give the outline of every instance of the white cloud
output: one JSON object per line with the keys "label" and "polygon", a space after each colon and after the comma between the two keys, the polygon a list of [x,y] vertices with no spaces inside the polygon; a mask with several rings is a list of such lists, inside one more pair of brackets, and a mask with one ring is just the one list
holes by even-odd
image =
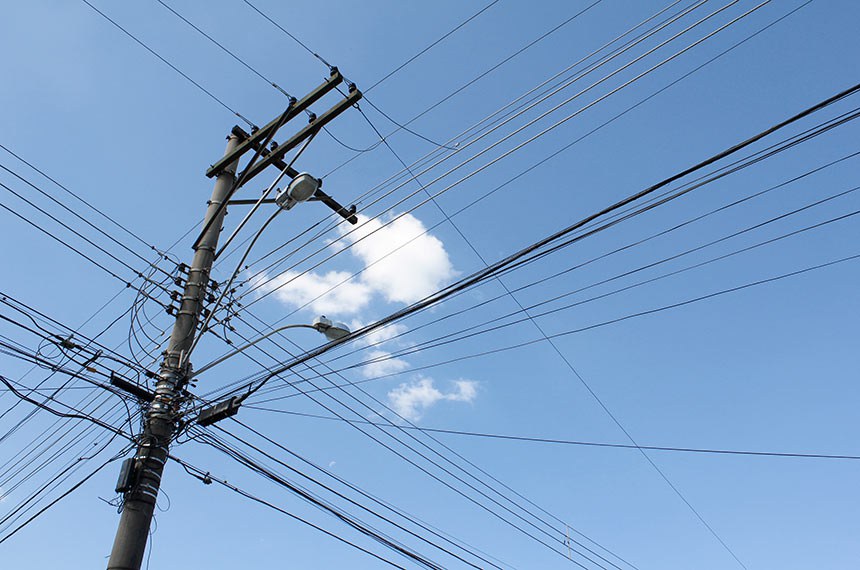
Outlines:
{"label": "white cloud", "polygon": [[397,358],[388,358],[392,353],[379,350],[372,350],[367,355],[366,360],[381,359],[378,361],[369,363],[361,367],[361,371],[364,377],[369,378],[373,378],[401,372],[409,368],[409,364],[405,360]]}
{"label": "white cloud", "polygon": [[363,309],[371,301],[372,291],[366,284],[354,280],[342,282],[351,276],[349,272],[333,271],[321,275],[313,272],[300,273],[292,271],[288,271],[269,281],[265,275],[258,276],[255,281],[266,283],[262,290],[266,292],[274,290],[274,294],[282,303],[294,307],[300,307],[308,303],[311,310],[335,319],[341,315],[355,314]]}
{"label": "white cloud", "polygon": [[350,251],[363,262],[366,269],[362,275],[362,281],[375,291],[380,292],[388,302],[412,303],[437,290],[456,275],[442,241],[427,232],[423,223],[417,218],[407,213],[384,225],[381,220],[359,216],[359,225],[352,227],[340,225],[342,236],[352,230],[345,238],[351,245]]}
{"label": "white cloud", "polygon": [[436,388],[432,379],[424,377],[420,377],[408,384],[403,383],[388,393],[388,399],[393,409],[401,416],[412,421],[420,420],[425,411],[440,401],[473,402],[477,395],[477,382],[463,379],[455,381],[453,389],[448,392],[443,392]]}
{"label": "white cloud", "polygon": [[[347,245],[351,246],[346,250],[360,262],[364,271],[351,279],[352,272],[332,271],[325,273],[288,271],[272,279],[264,273],[251,277],[252,283],[259,284],[261,293],[275,291],[276,299],[295,309],[306,304],[316,313],[322,313],[335,320],[358,313],[366,307],[375,295],[381,295],[387,302],[406,303],[414,302],[439,289],[457,275],[441,240],[430,234],[425,234],[426,228],[420,220],[408,213],[384,225],[383,221],[359,215],[359,224],[355,226],[344,224],[338,228],[344,240],[332,245],[338,250]],[[370,334],[368,344],[387,340],[405,330],[395,324]]]}
{"label": "white cloud", "polygon": [[401,335],[407,331],[408,327],[402,324],[394,323],[375,330],[367,334],[363,339],[367,345],[374,345],[381,344]]}

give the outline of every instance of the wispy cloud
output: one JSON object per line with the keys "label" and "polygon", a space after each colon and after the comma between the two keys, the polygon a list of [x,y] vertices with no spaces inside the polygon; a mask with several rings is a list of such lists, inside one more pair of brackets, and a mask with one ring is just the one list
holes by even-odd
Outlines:
{"label": "wispy cloud", "polygon": [[[398,323],[394,323],[373,331],[369,333],[357,341],[358,346],[371,347],[371,349],[362,354],[362,360],[370,362],[360,368],[361,374],[366,378],[373,378],[403,372],[409,368],[408,362],[399,358],[391,358],[392,353],[384,349],[386,344],[392,347],[402,348],[409,345],[397,337],[409,330],[407,326]],[[350,324],[353,330],[361,329],[366,324],[355,318]]]}
{"label": "wispy cloud", "polygon": [[[332,271],[325,273],[288,271],[272,279],[264,273],[256,275],[251,281],[264,285],[260,288],[261,293],[274,291],[275,298],[294,309],[308,304],[311,310],[336,319],[361,313],[376,296],[390,303],[408,303],[416,301],[437,290],[457,275],[441,240],[428,233],[423,223],[411,214],[406,214],[387,225],[383,221],[360,216],[358,226],[343,225],[340,230],[351,256],[362,264],[364,271],[351,280],[349,271]],[[343,247],[343,242],[338,242],[337,248]]]}
{"label": "wispy cloud", "polygon": [[[381,220],[359,216],[359,224],[345,239],[350,242],[352,254],[362,260],[366,268],[362,276],[363,282],[384,296],[387,301],[407,303],[416,301],[437,290],[456,274],[441,240],[426,231],[424,224],[411,214],[406,214],[385,225]],[[342,234],[349,229],[342,225]]]}
{"label": "wispy cloud", "polygon": [[477,396],[478,382],[462,379],[453,382],[451,390],[444,392],[435,387],[433,379],[425,377],[418,377],[410,383],[403,383],[388,392],[388,399],[391,406],[399,415],[411,421],[416,421],[421,419],[426,411],[438,403],[444,401],[472,403]]}
{"label": "wispy cloud", "polygon": [[264,292],[273,291],[277,299],[288,306],[299,307],[309,304],[309,308],[316,313],[333,316],[356,314],[367,306],[373,293],[370,287],[354,280],[344,282],[351,274],[347,272],[333,271],[323,274],[310,272],[302,273],[288,271],[270,280],[266,275],[259,275],[252,281],[266,284],[260,289]]}

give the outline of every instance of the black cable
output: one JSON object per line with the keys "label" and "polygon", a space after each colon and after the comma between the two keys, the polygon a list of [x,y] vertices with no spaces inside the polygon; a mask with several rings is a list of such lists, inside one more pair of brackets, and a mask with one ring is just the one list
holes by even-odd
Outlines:
{"label": "black cable", "polygon": [[[488,264],[485,259],[448,214],[426,189],[420,181],[389,143],[385,139],[363,111],[359,110],[362,115],[368,123],[379,136],[385,145],[419,185],[423,189],[430,199],[446,220],[460,236],[467,245],[475,254],[486,268]],[[377,399],[362,390],[363,393],[388,409],[408,424],[414,426],[412,422],[405,418],[400,414],[392,410]],[[519,302],[508,289],[506,285],[497,277],[499,283],[513,300],[517,304],[522,308],[522,306]],[[509,487],[505,487],[547,514],[551,514],[536,505]],[[539,331],[543,334],[542,329],[534,320],[530,318]],[[491,475],[482,470],[480,471],[489,477]],[[580,375],[570,366],[575,374]],[[478,467],[470,462],[468,463],[474,467]],[[581,543],[574,541],[579,545],[585,547]],[[454,453],[462,459],[466,459],[459,455]],[[603,557],[604,561],[611,563]],[[449,451],[454,451],[446,446]],[[497,479],[493,479],[500,483]],[[599,556],[599,554],[593,553]]]}
{"label": "black cable", "polygon": [[[508,150],[438,192],[409,210],[398,215],[383,225],[390,225],[410,211],[415,209],[464,182],[499,161],[507,157],[560,126],[584,111],[650,73],[762,7],[771,0],[766,0],[756,6],[670,56],[576,111],[559,120],[532,137]],[[481,156],[551,113],[665,45],[695,27],[718,14],[740,0],[732,1],[696,22],[603,78],[502,138],[429,182],[425,186],[434,184],[461,167]],[[307,270],[311,270],[377,232],[380,228],[376,228],[356,239],[349,245],[333,253]],[[279,285],[256,298],[248,306],[255,304],[290,282],[288,281]],[[389,210],[405,202],[423,190],[419,189],[402,198],[388,208]],[[353,228],[337,239],[342,241],[357,231]],[[322,250],[318,250],[304,258],[295,265],[309,259]],[[389,193],[405,185],[402,183]],[[331,248],[331,244],[327,244],[325,249]],[[377,198],[371,205],[379,201]]]}
{"label": "black cable", "polygon": [[125,451],[107,460],[77,483],[62,494],[18,526],[4,537],[0,538],[0,545],[31,523],[37,518],[79,488],[108,465],[120,457]]}
{"label": "black cable", "polygon": [[113,218],[75,193],[42,170],[3,144],[0,144],[0,148],[48,180],[61,189],[66,193],[80,202],[125,233],[145,246],[156,252],[163,257],[167,254],[159,250],[153,245],[148,243],[135,233],[131,231],[124,225],[119,223]]}
{"label": "black cable", "polygon": [[232,51],[216,40],[216,39],[186,18],[162,0],[155,0],[161,5],[194,29],[234,59],[253,73],[286,96],[292,98],[290,94],[273,81],[265,76],[255,68],[242,59]]}
{"label": "black cable", "polygon": [[[636,107],[642,104],[646,101],[655,96],[664,90],[667,89],[676,83],[680,81],[686,77],[697,71],[706,65],[717,59],[721,57],[730,51],[748,40],[762,32],[766,29],[777,23],[795,11],[796,11],[800,8],[796,8],[796,9],[782,17],[777,20],[754,33],[743,40],[735,44],[730,48],[719,54],[704,64],[701,65],[681,78],[673,82],[667,86],[631,107],[625,112],[615,116],[613,119],[611,119],[590,133],[585,136],[587,136],[605,126],[621,116],[622,115]],[[673,6],[678,3],[677,1],[641,22],[626,32],[615,39],[605,44],[584,58],[583,58],[571,66],[568,67],[567,71],[573,68],[580,63],[581,63],[610,45],[619,39],[625,36],[660,15]],[[286,243],[281,245],[276,248],[271,252],[265,255],[250,265],[253,265],[260,262],[284,247],[290,244]],[[554,79],[560,76],[562,74],[557,74],[557,75],[541,85],[529,92],[521,98],[533,92]],[[535,168],[550,158],[552,158],[552,155],[542,161],[536,165],[534,165],[525,172],[521,173],[518,177],[524,175],[529,171],[534,168]],[[513,178],[506,183],[501,186],[494,189],[497,190],[506,185],[513,182]],[[314,228],[315,227],[325,222],[325,218],[314,224]],[[337,168],[333,170],[337,170],[348,163],[356,157],[352,157],[354,158],[349,160],[345,163],[342,164]],[[322,235],[329,230],[324,230],[316,236],[315,235],[313,239]],[[302,234],[288,241],[291,242],[300,237],[306,232],[303,232]],[[487,118],[490,118],[496,114],[501,111],[497,111],[497,112],[491,115]],[[700,2],[695,4],[694,3],[694,7],[699,5],[702,3]],[[273,266],[270,265],[269,267],[262,271],[266,271]],[[467,132],[476,127],[472,127],[463,133]],[[669,20],[670,22],[678,16],[675,16]],[[485,119],[477,124],[480,124],[488,119]],[[682,14],[686,13],[687,10],[682,11]],[[467,206],[468,207],[474,205],[474,203]],[[807,0],[807,4],[812,0]],[[382,144],[380,140],[378,144]],[[648,33],[644,35],[647,37]],[[325,178],[326,174],[322,177]],[[639,42],[639,39],[635,40]],[[488,194],[490,194],[494,191],[492,191]],[[458,210],[457,214],[458,212],[462,210]],[[330,173],[335,171],[331,171]],[[287,257],[289,257],[289,253]],[[516,102],[517,100],[513,101]],[[274,263],[277,264],[278,262]],[[412,164],[418,164],[417,163]]]}
{"label": "black cable", "polygon": [[[0,380],[16,397],[50,413],[59,417],[86,420],[106,429],[118,435],[131,439],[129,435],[111,425],[89,415],[77,413],[71,413],[61,412],[30,398],[16,389],[6,377],[0,375]],[[48,399],[63,404],[53,398]]]}
{"label": "black cable", "polygon": [[368,93],[382,83],[400,71],[419,57],[440,43],[477,17],[496,4],[500,0],[492,0],[491,2],[465,20],[461,22],[455,27],[447,32],[401,64],[397,67],[375,82],[371,86],[364,91]]}
{"label": "black cable", "polygon": [[[106,231],[83,216],[32,182],[6,166],[0,164],[0,168],[13,176],[30,187],[86,224],[140,260],[158,270],[165,272],[155,264],[150,261]],[[70,228],[48,213],[43,209],[16,193],[11,192],[53,220],[61,224],[68,229]],[[126,266],[131,268],[127,263]]]}
{"label": "black cable", "polygon": [[[503,517],[476,500],[438,477],[413,461],[407,458],[400,453],[367,432],[354,425],[361,432],[388,449],[394,453],[400,458],[405,460],[425,473],[445,485],[465,498],[520,531],[546,546],[551,547],[541,540],[519,526]],[[489,500],[506,511],[548,536],[551,537],[547,532],[504,505],[503,505],[482,491],[466,481],[446,468],[440,465],[420,451],[412,447],[404,441],[394,438],[399,443],[405,446],[436,467],[448,475],[454,477],[454,479],[464,484],[472,490],[477,492],[483,497]],[[462,471],[467,475],[475,479],[476,482],[487,487],[491,491],[497,494],[502,498],[531,516],[537,520],[545,524],[555,532],[559,532],[555,528],[539,516],[535,514],[486,483],[484,479],[477,477],[465,469],[425,443],[415,438],[407,432],[402,432],[406,435],[451,464],[454,467]],[[484,471],[460,455],[455,452],[449,447],[435,439],[434,441],[453,453],[458,457],[473,467],[477,469],[488,478],[495,481],[536,507],[545,512],[545,511],[509,487],[505,485],[488,473]],[[351,394],[345,391],[345,394],[372,412],[376,412],[374,409]],[[345,407],[353,413],[360,415],[354,408],[328,394],[326,394],[339,404]],[[348,422],[348,420],[318,400],[312,397],[311,399],[328,411],[336,414]],[[326,390],[320,388],[309,379],[305,378],[302,382],[308,382],[317,389],[313,390],[303,391],[304,394],[313,391],[321,391]],[[589,552],[605,560],[602,556],[581,543],[573,541],[578,545]],[[385,406],[383,403],[366,392],[362,392],[367,396],[379,404]],[[592,562],[595,562],[586,555],[578,551],[577,554]],[[257,346],[256,349],[274,359],[268,352]],[[322,375],[311,368],[311,370],[315,375],[325,378],[324,374]],[[594,541],[578,531],[576,532],[589,540]],[[290,342],[288,337],[281,335],[285,339]],[[260,335],[259,328],[254,330]],[[604,549],[606,548],[595,542],[599,546]],[[393,437],[383,431],[382,433]],[[285,350],[283,346],[278,347]],[[340,375],[337,371],[333,373]],[[391,412],[397,414],[392,409]],[[405,417],[403,421],[408,421]],[[557,517],[552,517],[559,521]],[[289,383],[292,385],[296,383]],[[612,564],[612,562],[606,561]]]}
{"label": "black cable", "polygon": [[332,472],[314,463],[248,425],[232,416],[231,420],[281,450],[312,468],[320,472],[393,513],[402,517],[435,536],[459,548],[491,566],[497,568],[501,568],[491,561],[476,554],[477,549],[459,539],[452,540],[444,536],[412,515],[390,504],[367,492]]}
{"label": "black cable", "polygon": [[212,475],[209,471],[205,471],[171,454],[168,458],[181,465],[186,469],[197,473],[199,477],[203,477],[220,485],[234,492],[283,514],[323,533],[330,537],[350,546],[383,562],[390,566],[404,570],[408,570],[407,569],[385,558],[311,522],[308,520],[291,513],[272,503],[255,496],[224,480]]}
{"label": "black cable", "polygon": [[[514,182],[551,159],[625,115],[631,111],[705,67],[793,14],[809,4],[812,0],[808,0],[805,3],[734,44],[730,47],[663,87],[604,122],[580,137],[572,141],[553,153],[529,167],[515,176],[502,183],[451,214],[453,217],[474,206],[491,195]],[[333,286],[317,297],[318,298],[330,292],[339,285],[360,274],[365,268],[354,273],[348,278]],[[426,234],[445,222],[445,219],[428,228],[422,235]],[[276,250],[257,260],[254,265],[284,246],[279,246]],[[421,236],[416,237],[393,251],[397,251]],[[274,265],[271,265],[261,271],[268,271]],[[307,303],[291,313],[292,314],[304,307]],[[371,265],[380,262],[376,259]],[[392,254],[392,252],[382,257],[384,258]]]}
{"label": "black cable", "polygon": [[[557,338],[571,335],[606,326],[627,320],[653,314],[680,307],[741,290],[769,283],[854,260],[860,258],[860,253],[780,275],[730,288],[717,291],[709,294],[662,306],[652,309],[629,314],[613,319],[599,322],[594,324],[549,335],[550,338]],[[541,338],[451,359],[424,366],[414,367],[409,370],[414,372],[475,358],[496,354],[544,342],[545,338]],[[348,384],[340,387],[346,387],[375,380],[385,376],[375,378],[365,379]],[[302,393],[306,394],[312,391],[308,390]],[[324,388],[328,390],[333,388]]]}
{"label": "black cable", "polygon": [[[700,448],[642,445],[632,445],[628,444],[525,436],[424,427],[410,427],[406,429],[436,433],[493,439],[578,446],[612,448],[636,450],[641,449],[657,451],[706,454],[752,456],[786,458],[815,459],[850,460],[855,461],[860,459],[859,455],[787,452],[757,451],[726,449]],[[263,411],[324,420],[344,421],[337,417],[270,408],[247,404],[243,407]],[[389,424],[378,423],[365,420],[360,423],[375,423],[383,427],[392,428]]]}
{"label": "black cable", "polygon": [[[514,522],[509,520],[481,502],[434,473],[381,440],[372,434],[362,429],[357,424],[350,424],[356,429],[377,443],[381,445],[408,463],[417,468],[438,482],[444,485],[456,493],[515,529],[557,553],[566,557],[566,556],[539,537],[534,535]],[[439,464],[420,451],[386,432],[381,430],[381,433],[393,439],[426,461],[457,481],[465,485],[477,493],[534,528],[547,536],[551,536],[543,529],[537,526],[531,521],[526,519],[521,515],[513,511],[473,485]],[[346,418],[324,403],[311,395],[310,399],[327,411],[338,416],[349,422]],[[347,404],[335,398],[326,391],[324,394],[357,416],[362,417],[359,412]],[[276,361],[278,360],[259,346],[255,344],[254,349],[262,352]],[[345,393],[362,405],[373,411],[367,404],[356,399],[353,395]],[[310,379],[305,378],[304,380],[319,391],[319,387]],[[310,391],[299,388],[304,394],[308,394]],[[476,479],[478,483],[486,485],[484,481]],[[429,447],[435,454],[439,453]],[[271,368],[264,366],[265,369],[271,370]],[[459,468],[455,463],[451,464]],[[523,509],[526,513],[529,510]],[[426,447],[426,444],[421,443]]]}
{"label": "black cable", "polygon": [[[626,51],[649,37],[688,13],[703,4],[706,0],[699,0],[694,4],[681,12],[671,17],[666,21],[660,24],[621,47],[591,66],[585,71],[578,74],[574,79],[569,79],[562,87],[557,88],[548,95],[544,94],[541,98],[529,105],[524,109],[517,111],[515,115],[509,117],[502,123],[493,127],[493,129],[485,133],[478,138],[472,141],[467,145],[460,147],[457,152],[459,152],[481,139],[511,120],[558,92],[565,87],[568,86],[580,78],[600,67]],[[568,67],[568,70],[577,66],[578,64],[588,60],[592,56],[598,53],[611,44],[616,40],[613,40],[584,58],[581,59],[573,65]],[[448,159],[444,158],[429,167],[424,169],[420,174],[425,173],[436,166]],[[362,197],[372,196],[374,194],[373,190],[366,192],[358,198],[358,202],[361,202]],[[625,32],[621,37],[631,32],[652,18],[649,19]],[[386,197],[404,185],[401,184],[386,193]],[[266,271],[273,266],[271,265],[262,271]],[[379,198],[369,205],[371,205],[379,201]],[[498,111],[487,118],[490,118],[500,111]],[[545,82],[537,88],[539,88],[547,83]],[[417,164],[422,161],[419,161],[412,164]],[[502,108],[503,111],[507,106]],[[467,129],[467,132],[472,129]],[[410,211],[415,209],[413,207]],[[247,295],[248,291],[244,294]],[[415,194],[413,193],[410,197]],[[477,124],[480,124],[482,121]]]}
{"label": "black cable", "polygon": [[173,70],[225,109],[246,123],[249,127],[254,128],[254,124],[237,111],[230,107],[226,103],[196,81],[131,33],[117,22],[100,10],[87,0],[80,0],[138,44]]}
{"label": "black cable", "polygon": [[[530,245],[482,270],[476,272],[410,306],[400,310],[339,340],[327,344],[275,369],[279,374],[346,343],[366,335],[371,332],[431,305],[437,304],[460,290],[464,290],[490,278],[494,274],[570,234],[592,222],[643,198],[684,177],[703,169],[720,160],[738,152],[771,134],[860,91],[859,83],[819,102],[763,131],[663,180],[629,196],[588,216]],[[267,379],[265,376],[262,381],[252,388],[251,393],[264,385]]]}
{"label": "black cable", "polygon": [[[474,568],[481,568],[457,554],[425,537],[407,528],[393,520],[364,505],[309,475],[266,452],[260,448],[220,426],[215,425],[214,429],[231,437],[240,443],[249,447],[258,453],[305,479],[340,498],[404,532]],[[237,420],[239,424],[253,432],[262,435]],[[415,523],[414,519],[406,518],[411,522]],[[262,436],[271,443],[274,441]],[[278,445],[279,448],[286,450],[283,446]],[[495,568],[502,569],[492,563]],[[354,490],[353,486],[348,486]]]}
{"label": "black cable", "polygon": [[[111,276],[124,283],[129,287],[132,287],[131,282],[121,277],[106,267],[89,256],[55,235],[34,223],[27,218],[4,204],[0,203],[0,208],[2,208],[51,238],[70,249],[88,261],[100,268]],[[0,182],[0,186],[7,187]]]}
{"label": "black cable", "polygon": [[[449,139],[447,145],[453,142],[458,138],[463,137],[498,114],[514,105],[522,99],[528,96],[595,55],[604,49],[660,15],[679,2],[676,1],[658,12],[589,54],[553,77],[527,92],[457,135]],[[504,60],[478,76],[471,81],[410,119],[403,125],[408,125],[449,99],[473,83],[509,60]],[[325,174],[323,179],[346,166],[359,157],[353,156]],[[413,164],[414,165],[432,157],[439,149],[435,149]],[[516,53],[511,58],[532,46],[545,36],[543,36]],[[388,182],[397,177],[396,173],[382,184]],[[392,136],[396,130],[386,136]]]}
{"label": "black cable", "polygon": [[[538,318],[554,314],[649,283],[721,260],[814,229],[858,215],[860,209],[831,218],[731,252],[699,263],[605,293],[558,307],[552,308],[536,314],[528,314],[529,311],[586,290],[614,281],[677,259],[768,225],[832,200],[860,190],[860,185],[853,188],[836,194],[703,244],[602,280],[530,305],[491,319],[448,334],[415,344],[406,349],[388,354],[384,357],[377,357],[351,365],[345,368],[355,368],[407,355],[485,334]],[[508,318],[518,314],[526,314],[524,317],[488,328],[481,328]]]}

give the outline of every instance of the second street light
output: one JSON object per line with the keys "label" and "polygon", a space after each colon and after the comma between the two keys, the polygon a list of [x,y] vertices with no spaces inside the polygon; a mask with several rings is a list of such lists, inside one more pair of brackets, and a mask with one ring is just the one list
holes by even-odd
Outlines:
{"label": "second street light", "polygon": [[[324,335],[330,341],[338,340],[350,334],[348,327],[342,323],[332,321],[323,315],[314,319],[313,324],[296,324],[286,325],[275,329],[205,365],[189,375],[189,379],[194,377],[241,353],[252,346],[284,330],[295,328],[308,328],[316,330]],[[236,414],[242,403],[250,394],[238,395],[204,409],[198,414],[197,423],[202,426],[206,426]]]}

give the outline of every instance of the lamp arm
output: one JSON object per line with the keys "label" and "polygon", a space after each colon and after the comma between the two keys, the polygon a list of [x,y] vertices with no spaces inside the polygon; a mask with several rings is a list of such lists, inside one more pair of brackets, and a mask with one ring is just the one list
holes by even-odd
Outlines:
{"label": "lamp arm", "polygon": [[309,328],[317,330],[316,326],[305,324],[290,324],[275,329],[229,353],[207,364],[190,374],[188,378],[193,378],[232,357],[242,352],[248,348],[267,338],[284,330],[294,328]]}

